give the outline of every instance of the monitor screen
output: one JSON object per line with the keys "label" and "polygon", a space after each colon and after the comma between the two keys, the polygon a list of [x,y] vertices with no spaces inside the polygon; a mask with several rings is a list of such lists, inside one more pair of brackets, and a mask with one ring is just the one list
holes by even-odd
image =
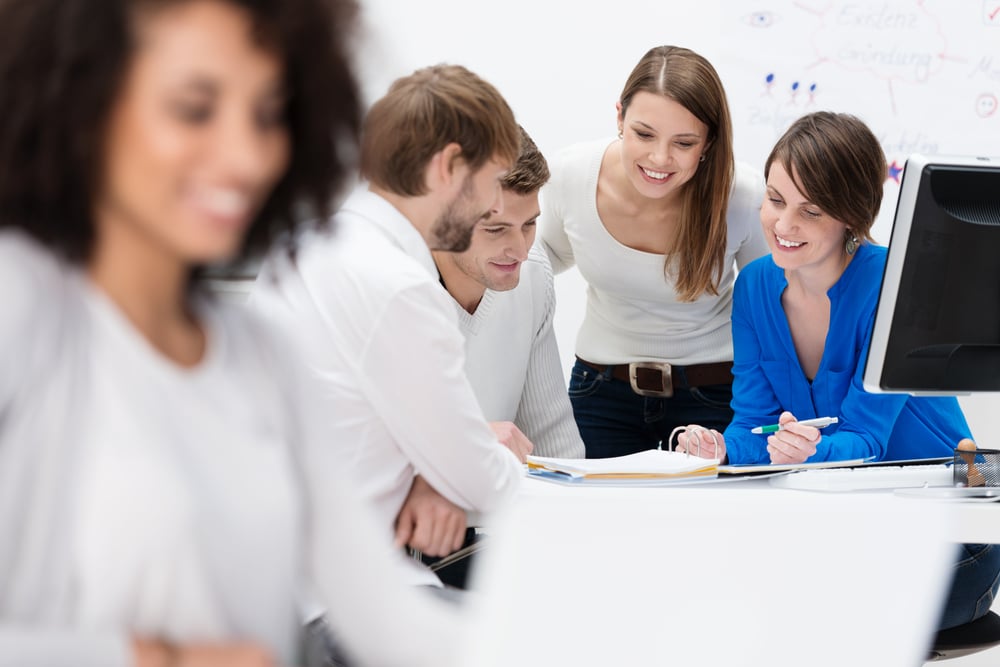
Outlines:
{"label": "monitor screen", "polygon": [[866,391],[920,394],[958,394],[1000,391],[1000,158],[922,156],[914,154],[905,164],[864,376]]}

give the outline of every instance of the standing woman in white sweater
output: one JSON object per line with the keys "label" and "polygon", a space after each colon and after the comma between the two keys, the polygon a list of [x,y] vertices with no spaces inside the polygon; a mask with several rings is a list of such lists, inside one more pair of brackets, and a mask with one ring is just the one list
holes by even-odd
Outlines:
{"label": "standing woman in white sweater", "polygon": [[768,251],[757,222],[764,191],[763,177],[753,169],[733,163],[731,123],[724,89],[711,63],[688,49],[663,45],[647,52],[630,74],[617,104],[618,139],[574,144],[552,160],[552,178],[541,194],[540,237],[557,272],[575,264],[588,284],[586,313],[576,341],[576,360],[568,389],[588,458],[604,458],[665,446],[673,428],[691,423],[729,425],[733,351],[729,316],[735,270]]}
{"label": "standing woman in white sweater", "polygon": [[327,460],[294,359],[263,325],[241,310],[212,301],[197,280],[202,267],[262,252],[276,234],[297,228],[302,215],[323,215],[346,176],[359,125],[359,97],[347,54],[355,7],[343,0],[0,0],[0,393],[0,666],[228,666],[300,665],[301,593],[324,603],[333,626],[359,664],[448,665],[453,613],[392,578],[395,571],[369,517]]}

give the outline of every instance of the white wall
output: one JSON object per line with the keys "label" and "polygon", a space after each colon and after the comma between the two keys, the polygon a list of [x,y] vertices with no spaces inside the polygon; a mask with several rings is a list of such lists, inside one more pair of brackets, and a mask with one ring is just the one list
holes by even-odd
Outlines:
{"label": "white wall", "polygon": [[[733,115],[737,158],[760,168],[775,138],[800,114],[819,109],[851,112],[866,120],[880,138],[890,163],[901,166],[911,152],[1000,155],[1000,14],[996,0],[759,0],[751,5],[742,0],[627,0],[567,3],[556,0],[508,0],[499,3],[470,0],[362,0],[366,30],[359,61],[367,100],[381,96],[392,80],[422,66],[443,62],[463,63],[498,87],[544,153],[550,154],[573,142],[614,135],[616,98],[629,71],[648,48],[662,44],[680,44],[702,53],[714,63],[726,85]],[[567,369],[584,307],[584,282],[574,270],[558,277],[556,331]],[[981,396],[962,400],[981,446],[1000,445],[1000,419],[990,410],[997,397]],[[886,243],[898,185],[890,178],[875,237]]]}

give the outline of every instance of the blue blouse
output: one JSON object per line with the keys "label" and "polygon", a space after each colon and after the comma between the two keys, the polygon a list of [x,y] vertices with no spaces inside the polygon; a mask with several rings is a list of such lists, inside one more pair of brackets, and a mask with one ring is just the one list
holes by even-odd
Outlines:
{"label": "blue blouse", "polygon": [[955,397],[916,397],[900,394],[874,394],[864,391],[862,381],[887,248],[866,243],[861,245],[837,283],[829,289],[830,326],[816,377],[810,383],[800,365],[780,298],[787,284],[783,271],[766,255],[743,268],[735,284],[732,320],[735,357],[733,395],[734,420],[724,433],[730,463],[765,463],[771,460],[766,449],[767,435],[751,434],[752,427],[776,423],[782,411],[790,411],[799,420],[827,416],[839,416],[839,422],[824,429],[816,453],[808,461],[828,461],[873,457],[876,461],[951,456],[959,439],[970,436],[969,427]]}

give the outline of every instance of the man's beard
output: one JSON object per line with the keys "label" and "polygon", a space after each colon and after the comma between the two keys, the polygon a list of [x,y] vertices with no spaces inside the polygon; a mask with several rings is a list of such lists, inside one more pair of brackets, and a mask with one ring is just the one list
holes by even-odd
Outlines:
{"label": "man's beard", "polygon": [[463,252],[470,247],[473,233],[476,224],[481,220],[489,217],[489,211],[481,213],[470,213],[468,204],[472,197],[472,181],[471,176],[467,176],[458,197],[450,203],[437,219],[432,229],[432,249],[450,252]]}

